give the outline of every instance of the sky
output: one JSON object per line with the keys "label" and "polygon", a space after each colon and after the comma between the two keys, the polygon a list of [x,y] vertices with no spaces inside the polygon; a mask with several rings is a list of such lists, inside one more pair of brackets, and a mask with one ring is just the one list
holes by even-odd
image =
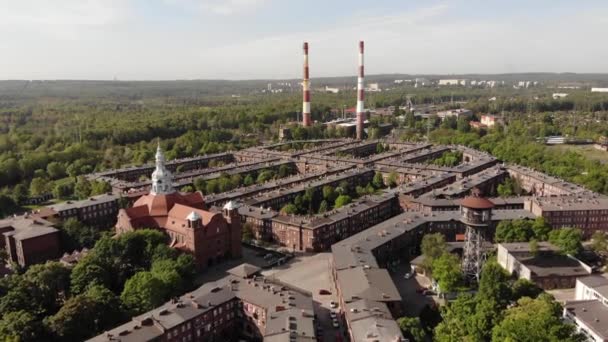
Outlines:
{"label": "sky", "polygon": [[357,68],[357,44],[360,39],[366,43],[366,74],[402,73],[417,74],[506,73],[521,72],[608,72],[608,1],[600,0],[342,0],[0,0],[0,79],[89,79],[110,80],[239,79],[273,79],[300,78],[302,70],[302,41],[310,42],[310,77],[355,75]]}

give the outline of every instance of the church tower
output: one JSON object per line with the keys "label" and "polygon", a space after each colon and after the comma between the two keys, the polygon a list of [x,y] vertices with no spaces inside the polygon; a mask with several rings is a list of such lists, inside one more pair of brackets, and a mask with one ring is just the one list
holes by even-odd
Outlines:
{"label": "church tower", "polygon": [[157,149],[155,157],[156,161],[156,167],[152,175],[152,185],[151,194],[156,195],[170,194],[175,192],[172,183],[173,179],[170,171],[166,169],[165,164],[165,158],[159,143],[158,144]]}

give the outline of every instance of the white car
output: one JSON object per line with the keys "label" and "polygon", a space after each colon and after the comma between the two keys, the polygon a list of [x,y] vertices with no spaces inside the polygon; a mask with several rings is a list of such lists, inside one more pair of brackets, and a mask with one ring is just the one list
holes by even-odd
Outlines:
{"label": "white car", "polygon": [[335,301],[331,301],[330,303],[330,307],[333,308],[337,308],[337,303]]}
{"label": "white car", "polygon": [[332,326],[335,328],[339,328],[339,323],[337,319],[333,319],[332,322]]}
{"label": "white car", "polygon": [[332,319],[336,319],[337,317],[337,313],[334,311],[330,311],[330,316]]}
{"label": "white car", "polygon": [[408,273],[410,272],[406,273],[405,272],[404,278],[406,279],[410,279],[412,277],[412,273]]}

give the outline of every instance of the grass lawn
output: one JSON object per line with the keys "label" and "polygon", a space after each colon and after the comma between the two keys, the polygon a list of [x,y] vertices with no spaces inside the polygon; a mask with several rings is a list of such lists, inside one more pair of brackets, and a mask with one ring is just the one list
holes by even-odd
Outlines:
{"label": "grass lawn", "polygon": [[608,152],[601,151],[594,148],[593,145],[567,145],[558,145],[548,146],[549,149],[557,151],[573,151],[577,152],[581,154],[587,158],[593,160],[597,160],[603,163],[608,163]]}

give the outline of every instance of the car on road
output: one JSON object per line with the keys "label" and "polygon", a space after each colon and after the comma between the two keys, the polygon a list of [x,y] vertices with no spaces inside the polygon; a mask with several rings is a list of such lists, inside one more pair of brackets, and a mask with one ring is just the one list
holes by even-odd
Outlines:
{"label": "car on road", "polygon": [[339,328],[339,323],[337,319],[333,319],[332,322],[332,326],[335,328]]}
{"label": "car on road", "polygon": [[265,255],[264,258],[266,260],[272,259],[274,256],[273,254],[269,253]]}
{"label": "car on road", "polygon": [[333,319],[337,319],[337,314],[336,312],[332,310],[331,312],[330,310],[330,317]]}
{"label": "car on road", "polygon": [[331,301],[330,303],[330,307],[333,308],[337,308],[337,303],[335,301]]}
{"label": "car on road", "polygon": [[416,290],[416,294],[417,293],[421,294],[428,290],[426,287],[420,287],[422,288],[417,288]]}
{"label": "car on road", "polygon": [[320,289],[319,291],[319,295],[331,295],[331,292],[328,290],[324,289]]}
{"label": "car on road", "polygon": [[431,296],[437,294],[434,291],[430,290],[426,289],[428,290],[425,290],[421,293],[426,296]]}
{"label": "car on road", "polygon": [[410,279],[412,277],[412,273],[408,272],[409,273],[405,273],[404,278],[406,279]]}

